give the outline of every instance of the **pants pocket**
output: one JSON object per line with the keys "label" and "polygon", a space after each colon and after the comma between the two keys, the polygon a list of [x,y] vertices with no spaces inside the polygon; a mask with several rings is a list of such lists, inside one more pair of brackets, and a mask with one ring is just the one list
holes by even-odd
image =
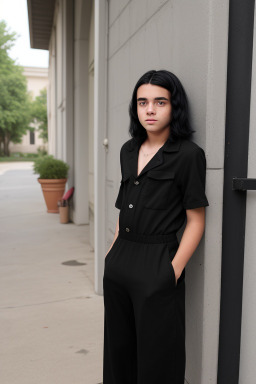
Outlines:
{"label": "pants pocket", "polygon": [[168,266],[168,272],[170,275],[171,280],[172,278],[173,287],[175,288],[177,287],[175,273],[172,263],[172,261],[174,257],[177,250],[175,247],[175,250],[172,246],[171,250],[167,243],[166,245],[166,251]]}
{"label": "pants pocket", "polygon": [[179,286],[178,285],[182,283],[185,278],[185,267],[183,270],[177,281],[177,283],[175,283],[175,273],[174,268],[171,262],[173,259],[174,258],[179,246],[179,244],[176,245],[178,246],[172,247],[174,246],[169,243],[167,243],[168,255],[169,263],[172,265],[170,265],[173,276],[175,287],[175,288]]}
{"label": "pants pocket", "polygon": [[117,245],[119,238],[119,234],[116,239],[111,248],[105,257],[105,263],[107,262],[110,256],[114,250],[114,249]]}

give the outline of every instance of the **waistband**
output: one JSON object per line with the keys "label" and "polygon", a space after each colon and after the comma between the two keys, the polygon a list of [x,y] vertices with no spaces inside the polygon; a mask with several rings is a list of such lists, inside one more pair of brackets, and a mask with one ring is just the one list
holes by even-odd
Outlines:
{"label": "waistband", "polygon": [[119,228],[119,237],[128,240],[145,243],[171,243],[179,245],[178,240],[176,233],[165,234],[161,235],[150,235],[142,234],[131,232],[127,232],[125,229]]}

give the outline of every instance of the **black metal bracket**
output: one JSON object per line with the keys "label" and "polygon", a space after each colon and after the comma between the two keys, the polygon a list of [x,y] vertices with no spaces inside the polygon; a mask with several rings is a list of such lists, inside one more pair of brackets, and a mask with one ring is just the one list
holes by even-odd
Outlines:
{"label": "black metal bracket", "polygon": [[232,190],[256,190],[256,179],[254,178],[240,178],[234,177],[233,180],[232,186]]}

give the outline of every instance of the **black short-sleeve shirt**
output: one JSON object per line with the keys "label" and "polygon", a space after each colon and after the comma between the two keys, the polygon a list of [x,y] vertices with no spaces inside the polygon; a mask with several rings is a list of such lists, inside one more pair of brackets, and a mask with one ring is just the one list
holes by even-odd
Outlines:
{"label": "black short-sleeve shirt", "polygon": [[119,228],[122,228],[128,232],[132,232],[150,235],[155,234],[167,234],[178,231],[184,223],[186,216],[186,209],[210,206],[205,193],[206,169],[206,160],[204,150],[194,142],[186,139],[178,139],[174,141],[167,140],[165,143],[149,161],[138,176],[137,174],[138,156],[140,144],[133,138],[123,144],[120,151],[120,161],[122,177],[118,194],[115,204],[116,208],[120,209],[119,222]]}

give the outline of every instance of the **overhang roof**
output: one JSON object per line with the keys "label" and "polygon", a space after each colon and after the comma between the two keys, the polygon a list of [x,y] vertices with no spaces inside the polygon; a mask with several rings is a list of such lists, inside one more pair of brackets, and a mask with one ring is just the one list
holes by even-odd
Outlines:
{"label": "overhang roof", "polygon": [[49,49],[49,45],[52,28],[53,22],[54,13],[55,5],[55,0],[27,0],[28,12],[29,25],[30,37],[30,42],[31,48],[47,50]]}

